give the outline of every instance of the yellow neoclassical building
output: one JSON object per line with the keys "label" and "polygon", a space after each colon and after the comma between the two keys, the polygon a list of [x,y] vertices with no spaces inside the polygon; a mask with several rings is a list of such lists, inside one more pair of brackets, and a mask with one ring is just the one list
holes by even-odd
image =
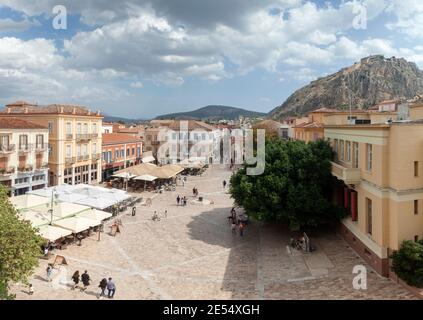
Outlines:
{"label": "yellow neoclassical building", "polygon": [[48,181],[50,186],[54,185],[67,184],[93,183],[101,181],[101,175],[102,120],[103,118],[99,111],[94,112],[84,107],[68,105],[55,105],[41,106],[21,101],[6,105],[0,113],[0,117],[11,117],[30,121],[34,123],[42,125],[48,128],[49,146],[49,176]]}
{"label": "yellow neoclassical building", "polygon": [[406,113],[398,109],[385,112],[370,112],[362,115],[355,121],[340,115],[325,116],[324,135],[330,142],[335,152],[335,158],[332,164],[332,173],[341,182],[337,193],[334,197],[338,203],[348,209],[350,216],[342,222],[341,232],[350,245],[379,273],[385,276],[390,276],[389,257],[393,250],[397,250],[404,240],[417,240],[423,238],[423,103],[417,102],[408,106]]}

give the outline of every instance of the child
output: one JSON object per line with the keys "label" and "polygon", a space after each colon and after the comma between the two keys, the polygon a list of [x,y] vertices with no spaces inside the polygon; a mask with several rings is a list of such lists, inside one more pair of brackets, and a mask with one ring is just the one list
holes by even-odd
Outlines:
{"label": "child", "polygon": [[33,295],[34,291],[34,288],[32,284],[29,284],[29,295]]}

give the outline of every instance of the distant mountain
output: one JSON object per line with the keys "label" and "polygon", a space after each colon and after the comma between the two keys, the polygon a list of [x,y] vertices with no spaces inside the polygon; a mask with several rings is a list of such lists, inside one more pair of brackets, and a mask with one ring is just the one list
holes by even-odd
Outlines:
{"label": "distant mountain", "polygon": [[409,99],[423,93],[423,72],[417,67],[415,63],[409,62],[402,58],[385,58],[381,55],[377,55],[364,58],[359,62],[352,66],[345,68],[334,74],[321,78],[298,90],[293,94],[280,106],[270,112],[271,117],[277,119],[290,115],[304,114],[322,107],[335,108],[348,108],[351,96],[353,108],[366,109],[384,100],[399,99]]}
{"label": "distant mountain", "polygon": [[210,120],[233,120],[237,119],[241,116],[252,118],[265,117],[267,116],[267,114],[228,106],[210,105],[193,111],[187,112],[182,112],[163,115],[156,117],[157,120],[170,119],[177,119]]}
{"label": "distant mountain", "polygon": [[146,120],[140,119],[130,119],[121,117],[105,115],[104,116],[103,122],[119,122],[127,124],[137,123],[145,121]]}

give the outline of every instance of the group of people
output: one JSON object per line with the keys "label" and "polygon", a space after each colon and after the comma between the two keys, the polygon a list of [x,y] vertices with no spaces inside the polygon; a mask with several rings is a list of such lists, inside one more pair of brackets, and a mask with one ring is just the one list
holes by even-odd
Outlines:
{"label": "group of people", "polygon": [[[106,295],[105,291],[107,290],[107,297],[111,299],[115,297],[114,296],[116,291],[116,286],[112,278],[110,276],[108,279],[104,278],[100,281],[99,286],[98,286],[101,290],[99,297],[100,298],[105,297]],[[87,271],[85,271],[80,277],[79,271],[77,271],[73,274],[72,279],[73,283],[72,290],[74,290],[79,287],[79,282],[81,281],[84,287],[80,288],[81,291],[85,291],[88,287],[90,284],[91,279]]]}
{"label": "group of people", "polygon": [[179,205],[186,206],[187,204],[187,200],[186,196],[182,197],[181,198],[179,194],[176,199],[178,207]]}
{"label": "group of people", "polygon": [[231,229],[233,234],[237,234],[236,233],[237,226],[238,228],[240,236],[243,237],[246,226],[246,224],[244,221],[240,220],[237,219],[237,216],[235,208],[232,208],[231,210],[231,214],[228,218],[229,223],[230,221]]}

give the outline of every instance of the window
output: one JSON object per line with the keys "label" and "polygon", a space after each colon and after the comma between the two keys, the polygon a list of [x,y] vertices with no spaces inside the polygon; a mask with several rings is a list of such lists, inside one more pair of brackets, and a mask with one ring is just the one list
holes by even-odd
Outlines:
{"label": "window", "polygon": [[338,141],[336,138],[334,141],[334,145],[335,159],[338,159]]}
{"label": "window", "polygon": [[115,159],[119,158],[119,150],[115,150]]}
{"label": "window", "polygon": [[81,134],[82,132],[82,127],[81,123],[78,123],[77,126],[77,134]]}
{"label": "window", "polygon": [[351,143],[352,142],[348,141],[346,143],[346,160],[349,162],[351,162]]}
{"label": "window", "polygon": [[353,168],[358,168],[359,164],[359,146],[357,142],[354,142],[353,145],[353,152],[354,156],[353,154],[354,159],[353,164]]}
{"label": "window", "polygon": [[419,168],[419,163],[418,161],[414,161],[414,177],[418,177],[419,175],[418,166]]}
{"label": "window", "polygon": [[83,133],[86,134],[88,133],[88,124],[86,123],[84,123],[83,129]]}
{"label": "window", "polygon": [[372,200],[366,198],[366,204],[367,228],[367,233],[370,235],[372,235]]}
{"label": "window", "polygon": [[93,143],[92,148],[92,154],[96,154],[97,152],[97,144],[95,143]]}
{"label": "window", "polygon": [[68,158],[72,157],[72,146],[70,145],[66,145],[66,157]]}
{"label": "window", "polygon": [[370,144],[366,144],[366,169],[369,171],[373,170],[372,169],[372,156],[373,158],[372,145]]}
{"label": "window", "polygon": [[41,134],[37,134],[36,137],[36,147],[38,148],[42,148],[44,144],[44,136]]}
{"label": "window", "polygon": [[127,157],[130,156],[130,149],[128,148],[127,147],[126,154]]}
{"label": "window", "polygon": [[2,135],[1,138],[0,142],[0,146],[6,147],[6,149],[9,145],[9,136],[7,135]]}
{"label": "window", "polygon": [[136,155],[135,154],[135,148],[132,148],[132,156]]}
{"label": "window", "polygon": [[52,134],[53,129],[53,125],[52,122],[48,122],[48,126],[49,134]]}
{"label": "window", "polygon": [[418,200],[414,200],[414,214],[417,215],[418,215],[419,211],[419,202]]}
{"label": "window", "polygon": [[20,135],[19,138],[19,149],[22,150],[27,150],[28,148],[28,136],[26,135]]}
{"label": "window", "polygon": [[77,156],[80,157],[81,155],[81,145],[78,145],[77,148]]}
{"label": "window", "polygon": [[123,149],[121,149],[120,153],[120,157],[124,158],[125,156],[125,150]]}
{"label": "window", "polygon": [[339,142],[340,148],[340,160],[344,160],[344,151],[345,153],[344,144],[344,140],[340,140],[340,144]]}
{"label": "window", "polygon": [[98,124],[94,123],[92,125],[92,133],[96,134],[97,132],[97,125]]}
{"label": "window", "polygon": [[70,135],[71,133],[72,135],[72,125],[69,121],[67,124],[66,122],[66,134]]}

